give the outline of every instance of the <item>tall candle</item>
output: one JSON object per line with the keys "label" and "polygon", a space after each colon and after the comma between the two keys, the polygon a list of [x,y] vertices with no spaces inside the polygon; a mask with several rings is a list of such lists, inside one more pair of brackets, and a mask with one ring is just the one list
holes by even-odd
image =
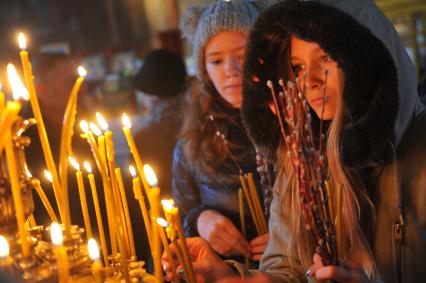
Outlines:
{"label": "tall candle", "polygon": [[87,238],[92,238],[92,230],[91,225],[88,208],[86,196],[85,191],[84,181],[83,178],[79,163],[72,157],[70,155],[69,160],[71,164],[72,164],[76,171],[76,175],[77,183],[80,199],[80,201],[82,209],[83,217],[85,225]]}
{"label": "tall candle", "polygon": [[101,283],[104,282],[104,275],[102,263],[101,264],[99,250],[96,240],[92,238],[91,237],[88,241],[88,251],[90,259],[93,261],[92,267],[91,265],[92,272],[97,282]]}
{"label": "tall candle", "polygon": [[61,132],[60,147],[59,171],[61,188],[63,193],[65,214],[68,215],[70,214],[69,202],[68,183],[67,177],[68,177],[67,171],[68,167],[68,161],[67,159],[68,155],[72,154],[72,139],[76,113],[77,111],[77,95],[82,84],[87,73],[83,67],[79,66],[78,71],[79,76],[75,82],[69,97],[65,113]]}
{"label": "tall candle", "polygon": [[53,222],[50,227],[51,231],[51,239],[54,246],[53,250],[57,260],[58,268],[58,275],[60,283],[65,283],[69,282],[70,277],[69,266],[66,249],[63,245],[63,239],[62,230],[59,224],[55,222]]}
{"label": "tall candle", "polygon": [[135,245],[134,244],[134,238],[131,220],[130,218],[130,214],[127,199],[126,192],[124,187],[123,180],[120,167],[115,169],[115,174],[117,178],[119,188],[122,202],[123,202],[123,206],[126,223],[127,228],[130,252],[130,253],[132,257],[136,257]]}
{"label": "tall candle", "polygon": [[50,202],[45,193],[43,189],[40,184],[40,181],[36,179],[32,179],[32,183],[34,186],[34,188],[42,201],[43,204],[52,222],[57,222],[58,220],[52,206],[51,206]]}
{"label": "tall candle", "polygon": [[164,250],[169,262],[170,262],[170,266],[172,270],[173,277],[175,280],[173,281],[177,281],[176,266],[174,260],[174,258],[170,250],[166,235],[164,229],[167,228],[168,224],[166,220],[162,218],[157,218],[157,225],[159,225],[159,231],[160,237],[164,247]]}
{"label": "tall candle", "polygon": [[[241,187],[238,192],[239,208],[240,217],[241,229],[242,233],[245,238],[247,238],[246,231],[245,215],[244,211],[243,194]],[[248,257],[245,257],[245,265],[247,269],[248,267],[249,269],[250,265]]]}
{"label": "tall candle", "polygon": [[246,183],[243,175],[240,175],[240,180],[244,194],[246,198],[250,213],[258,235],[262,235],[262,233],[258,218],[251,199],[249,190]]}
{"label": "tall candle", "polygon": [[20,185],[15,154],[12,142],[12,137],[9,129],[5,135],[5,146],[7,165],[8,165],[9,177],[13,198],[16,218],[17,220],[19,237],[21,242],[23,258],[28,258],[30,255],[30,247],[27,238],[25,230],[25,215],[24,211]]}
{"label": "tall candle", "polygon": [[152,251],[153,246],[152,245],[152,233],[151,224],[147,207],[143,196],[139,179],[137,176],[135,168],[132,166],[130,166],[129,169],[132,176],[133,189],[136,201],[137,200],[138,200],[144,222],[149,245]]}
{"label": "tall candle", "polygon": [[131,123],[127,115],[123,113],[122,119],[123,127],[122,129],[126,138],[130,151],[135,161],[138,172],[142,182],[143,188],[144,186],[145,193],[148,197],[149,203],[152,202],[150,201],[148,191],[149,187],[143,168],[143,164],[142,160],[138,151],[130,129],[131,127]]}
{"label": "tall candle", "polygon": [[257,215],[262,234],[266,234],[268,232],[267,229],[266,219],[265,218],[258,195],[252,173],[248,173],[247,175],[247,179],[253,205]]}
{"label": "tall candle", "polygon": [[[151,187],[149,191],[149,196],[151,207],[151,215],[154,221],[159,217],[160,209],[159,204],[160,206],[160,190],[158,186],[158,182],[154,172],[150,166],[146,164],[143,168],[147,181]],[[162,278],[161,251],[161,245],[159,231],[159,227],[153,223],[151,229],[152,227],[152,241],[153,247],[152,252],[154,264],[154,270],[155,278],[156,276],[161,282]]]}
{"label": "tall candle", "polygon": [[29,93],[31,106],[33,111],[34,116],[37,121],[36,125],[39,135],[42,148],[48,169],[52,173],[53,186],[54,192],[61,218],[65,225],[65,230],[69,231],[70,227],[70,223],[67,218],[64,214],[63,203],[63,199],[58,176],[55,164],[53,158],[45,127],[39,105],[33,81],[33,76],[30,62],[28,53],[26,50],[26,41],[24,35],[21,33],[19,36],[20,55],[23,68],[24,72],[25,79]]}
{"label": "tall candle", "polygon": [[7,240],[4,236],[0,235],[0,269],[3,272],[10,273],[8,274],[13,273],[13,259],[10,255],[10,251],[9,244]]}
{"label": "tall candle", "polygon": [[101,211],[100,208],[97,191],[96,184],[92,170],[90,165],[88,162],[84,162],[84,165],[88,173],[87,178],[88,176],[89,183],[91,188],[93,200],[97,221],[100,239],[101,241],[102,250],[105,266],[109,267],[108,253],[106,240]]}

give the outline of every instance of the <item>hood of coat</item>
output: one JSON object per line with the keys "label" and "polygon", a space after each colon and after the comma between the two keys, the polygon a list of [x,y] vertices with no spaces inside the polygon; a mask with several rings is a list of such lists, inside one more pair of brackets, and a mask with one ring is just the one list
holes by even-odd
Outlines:
{"label": "hood of coat", "polygon": [[411,121],[423,107],[418,97],[415,67],[407,54],[393,25],[383,14],[372,0],[325,0],[303,1],[289,0],[273,6],[261,14],[250,33],[244,71],[244,93],[242,113],[246,128],[250,137],[257,146],[273,158],[282,139],[277,119],[269,109],[268,105],[272,98],[266,83],[269,79],[277,84],[279,79],[288,78],[288,50],[290,34],[294,34],[305,40],[315,42],[337,62],[345,75],[343,93],[345,117],[340,146],[343,161],[346,166],[357,168],[372,165],[379,159],[391,143],[398,144]]}

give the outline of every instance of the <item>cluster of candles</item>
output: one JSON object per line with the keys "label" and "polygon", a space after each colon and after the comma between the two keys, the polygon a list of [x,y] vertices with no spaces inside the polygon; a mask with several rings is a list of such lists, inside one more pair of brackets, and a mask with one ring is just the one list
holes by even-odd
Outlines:
{"label": "cluster of candles", "polygon": [[[334,218],[333,203],[330,198],[331,192],[323,142],[324,137],[323,130],[323,123],[321,119],[318,139],[314,136],[312,126],[312,119],[307,101],[305,97],[306,85],[302,85],[306,80],[307,74],[303,73],[303,80],[296,78],[295,82],[290,81],[286,85],[283,80],[278,81],[281,90],[277,96],[273,82],[268,80],[267,85],[271,92],[275,109],[286,150],[287,157],[293,165],[295,177],[294,185],[300,199],[300,208],[304,216],[306,229],[310,235],[316,253],[320,254],[325,265],[338,265],[338,253],[341,231],[341,188],[337,188],[338,200],[336,212],[336,218]],[[326,90],[324,86],[323,101],[327,99]],[[328,72],[326,70],[324,82],[326,86]],[[338,236],[336,241],[336,226]]]}
{"label": "cluster of candles", "polygon": [[[13,125],[18,118],[22,99],[30,100],[47,167],[45,174],[52,184],[59,213],[59,218],[55,213],[38,180],[32,182],[52,221],[50,228],[54,254],[57,259],[59,282],[67,282],[70,278],[70,268],[62,234],[63,230],[66,238],[71,236],[71,221],[67,181],[67,172],[69,163],[75,168],[78,188],[88,244],[88,253],[93,261],[92,271],[100,283],[107,273],[111,258],[115,258],[120,262],[124,279],[129,282],[128,263],[136,258],[133,232],[121,169],[115,165],[114,154],[113,133],[109,130],[108,123],[100,113],[96,113],[96,123],[81,120],[80,125],[83,132],[81,136],[86,139],[91,149],[96,165],[101,176],[105,201],[110,248],[107,244],[94,174],[89,162],[85,161],[84,166],[91,189],[102,251],[103,261],[101,260],[98,247],[93,235],[81,166],[73,156],[71,144],[76,113],[78,92],[86,74],[83,67],[78,68],[79,76],[72,89],[64,118],[61,136],[59,168],[59,175],[56,169],[34,86],[31,66],[24,36],[20,33],[19,38],[20,53],[26,84],[26,86],[21,82],[13,65],[9,64],[8,73],[14,99],[6,104],[4,94],[0,92],[0,152],[5,150],[19,233],[19,243],[22,249],[22,259],[31,257],[29,238],[25,229],[25,220],[18,168],[13,146]],[[131,122],[124,113],[122,119],[124,133],[136,167],[130,166],[129,170],[133,178],[133,190],[135,198],[139,203],[154,264],[154,275],[158,281],[162,281],[162,245],[173,267],[174,258],[169,251],[169,242],[174,245],[179,261],[184,270],[187,281],[192,283],[196,282],[188,249],[184,240],[184,235],[178,209],[172,200],[160,200],[160,189],[154,172],[148,164],[144,164],[138,152],[131,131]],[[13,262],[9,256],[6,239],[0,236],[0,268]],[[33,177],[27,170],[28,177]]]}

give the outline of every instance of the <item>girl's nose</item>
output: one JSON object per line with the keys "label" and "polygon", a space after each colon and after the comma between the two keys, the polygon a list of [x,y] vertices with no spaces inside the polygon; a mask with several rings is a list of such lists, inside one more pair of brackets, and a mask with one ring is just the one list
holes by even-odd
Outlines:
{"label": "girl's nose", "polygon": [[324,85],[324,74],[322,66],[318,64],[313,64],[308,66],[307,65],[306,71],[307,73],[305,81],[306,86],[311,90],[314,89],[321,87]]}
{"label": "girl's nose", "polygon": [[232,57],[225,61],[225,70],[227,77],[237,76],[241,74],[241,66],[242,68],[240,61],[239,62],[238,58]]}

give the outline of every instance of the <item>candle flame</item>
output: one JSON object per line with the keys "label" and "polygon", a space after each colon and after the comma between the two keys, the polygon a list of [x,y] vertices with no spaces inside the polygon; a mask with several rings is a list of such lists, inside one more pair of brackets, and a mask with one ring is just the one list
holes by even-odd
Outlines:
{"label": "candle flame", "polygon": [[88,241],[88,249],[89,257],[90,257],[92,261],[96,261],[100,259],[100,255],[98,245],[95,239],[91,238]]}
{"label": "candle flame", "polygon": [[127,128],[131,128],[132,125],[131,124],[130,120],[125,112],[124,114],[123,112],[122,118],[122,122],[123,126]]}
{"label": "candle flame", "polygon": [[90,125],[90,129],[96,136],[100,136],[102,135],[102,131],[100,129],[95,123],[91,122],[88,124]]}
{"label": "candle flame", "polygon": [[87,74],[87,72],[85,68],[81,66],[78,66],[77,71],[79,75],[79,76],[84,78]]}
{"label": "candle flame", "polygon": [[32,178],[32,175],[28,168],[25,168],[26,173],[27,177]]}
{"label": "candle flame", "polygon": [[160,217],[159,216],[156,220],[159,225],[165,228],[168,226],[168,222],[164,219]]}
{"label": "candle flame", "polygon": [[145,164],[143,168],[145,176],[146,176],[147,181],[150,186],[156,186],[158,185],[158,181],[156,176],[155,173],[150,165],[146,164]]}
{"label": "candle flame", "polygon": [[26,39],[23,33],[19,33],[18,36],[18,43],[19,47],[21,50],[25,50],[27,47],[26,43]]}
{"label": "candle flame", "polygon": [[92,169],[89,162],[86,161],[83,163],[85,168],[88,173],[92,173]]}
{"label": "candle flame", "polygon": [[52,243],[56,246],[61,246],[63,242],[63,238],[61,226],[56,222],[52,222],[51,226],[50,227],[51,237]]}
{"label": "candle flame", "polygon": [[86,120],[81,120],[80,123],[80,127],[84,133],[87,133],[89,130],[89,126]]}
{"label": "candle flame", "polygon": [[6,238],[2,235],[0,235],[0,258],[5,258],[9,256],[10,249],[9,248],[9,244]]}
{"label": "candle flame", "polygon": [[131,165],[130,164],[129,169],[130,173],[133,178],[136,178],[137,174],[136,173],[135,167]]}
{"label": "candle flame", "polygon": [[107,131],[109,127],[108,123],[107,122],[104,118],[101,113],[97,112],[96,111],[96,116],[99,126],[103,129],[101,130]]}
{"label": "candle flame", "polygon": [[48,170],[44,170],[44,174],[47,179],[49,182],[53,183],[53,179],[52,175]]}
{"label": "candle flame", "polygon": [[77,163],[76,159],[70,156],[69,155],[69,160],[73,167],[78,171],[80,170],[80,166],[78,162]]}
{"label": "candle flame", "polygon": [[26,88],[19,77],[19,76],[14,65],[10,63],[7,66],[7,71],[8,77],[12,90],[13,94],[13,98],[16,100],[20,99],[21,97],[26,100],[29,100],[29,94]]}
{"label": "candle flame", "polygon": [[174,200],[172,199],[167,199],[169,200],[164,199],[162,200],[161,201],[162,205],[165,210],[170,210],[174,208],[175,207],[174,202]]}

